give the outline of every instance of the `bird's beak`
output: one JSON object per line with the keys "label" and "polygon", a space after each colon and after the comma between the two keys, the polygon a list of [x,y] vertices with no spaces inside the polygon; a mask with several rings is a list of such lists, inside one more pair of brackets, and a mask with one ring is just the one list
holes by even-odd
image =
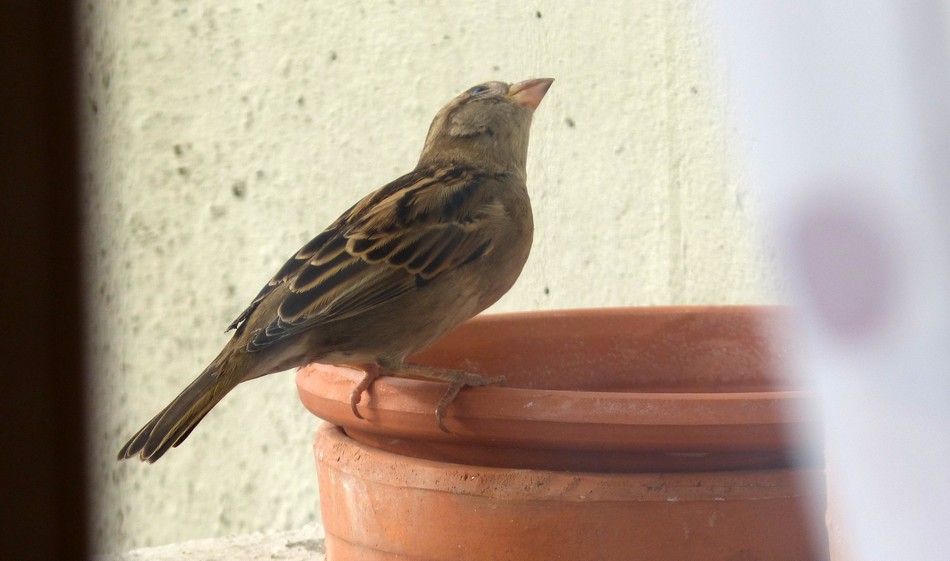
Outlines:
{"label": "bird's beak", "polygon": [[553,78],[541,78],[523,81],[512,85],[507,93],[506,98],[510,99],[521,105],[525,106],[534,111],[538,106],[554,80]]}

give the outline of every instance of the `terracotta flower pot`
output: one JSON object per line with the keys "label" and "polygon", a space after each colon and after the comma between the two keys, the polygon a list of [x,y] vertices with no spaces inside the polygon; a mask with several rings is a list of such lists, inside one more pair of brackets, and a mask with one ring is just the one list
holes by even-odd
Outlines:
{"label": "terracotta flower pot", "polygon": [[326,425],[318,432],[315,448],[329,561],[419,559],[434,560],[676,560],[731,561],[823,559],[826,548],[824,536],[811,534],[807,514],[823,508],[806,502],[804,481],[819,468],[799,465],[795,434],[804,422],[799,406],[809,397],[775,375],[765,327],[776,318],[777,310],[745,307],[691,307],[556,311],[482,316],[463,325],[413,361],[507,378],[507,386],[465,389],[448,409],[445,434],[436,427],[433,410],[445,387],[433,382],[388,378],[378,379],[359,407],[365,421],[353,416],[348,395],[362,374],[345,368],[311,365],[298,372],[298,389],[305,407],[338,427]]}

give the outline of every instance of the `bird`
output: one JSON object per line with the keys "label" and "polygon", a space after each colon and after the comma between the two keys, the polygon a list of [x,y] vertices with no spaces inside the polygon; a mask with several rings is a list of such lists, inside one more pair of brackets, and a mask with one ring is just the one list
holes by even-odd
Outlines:
{"label": "bird", "polygon": [[288,259],[227,330],[235,333],[202,373],[143,427],[118,452],[119,461],[136,457],[151,464],[182,443],[216,404],[241,382],[316,362],[360,369],[365,373],[350,395],[351,409],[358,418],[360,398],[381,375],[445,381],[447,389],[435,408],[436,423],[443,432],[446,409],[462,388],[504,383],[504,378],[408,363],[406,358],[432,344],[446,332],[493,304],[515,284],[529,255],[535,226],[525,179],[530,125],[535,112],[554,80],[540,77],[511,84],[493,80],[467,89],[440,109],[430,124],[416,168],[364,197]]}

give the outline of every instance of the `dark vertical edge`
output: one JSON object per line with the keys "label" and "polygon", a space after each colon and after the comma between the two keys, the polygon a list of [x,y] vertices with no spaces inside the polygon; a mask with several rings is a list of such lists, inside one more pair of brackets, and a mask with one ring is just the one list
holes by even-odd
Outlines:
{"label": "dark vertical edge", "polygon": [[0,312],[0,471],[4,497],[0,504],[0,559],[85,559],[89,554],[84,365],[83,346],[82,256],[77,100],[76,5],[67,1],[8,0],[0,3],[0,178],[3,190],[0,196],[0,296],[3,300]]}

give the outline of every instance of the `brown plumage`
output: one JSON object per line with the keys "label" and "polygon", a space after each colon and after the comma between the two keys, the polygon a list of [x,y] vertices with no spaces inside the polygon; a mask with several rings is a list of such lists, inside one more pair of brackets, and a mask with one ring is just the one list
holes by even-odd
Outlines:
{"label": "brown plumage", "polygon": [[525,183],[525,165],[531,117],[553,80],[535,79],[512,85],[493,81],[468,89],[440,110],[431,124],[417,168],[362,199],[291,257],[230,326],[235,335],[201,375],[136,434],[118,453],[119,460],[136,456],[151,463],[182,442],[207,413],[238,383],[312,362],[363,366],[367,375],[352,393],[352,407],[356,416],[361,395],[380,375],[410,375],[448,382],[449,388],[435,409],[439,427],[447,406],[463,386],[480,386],[501,380],[463,372],[406,365],[405,357],[428,346],[448,330],[491,305],[513,285],[528,257],[534,225]]}

